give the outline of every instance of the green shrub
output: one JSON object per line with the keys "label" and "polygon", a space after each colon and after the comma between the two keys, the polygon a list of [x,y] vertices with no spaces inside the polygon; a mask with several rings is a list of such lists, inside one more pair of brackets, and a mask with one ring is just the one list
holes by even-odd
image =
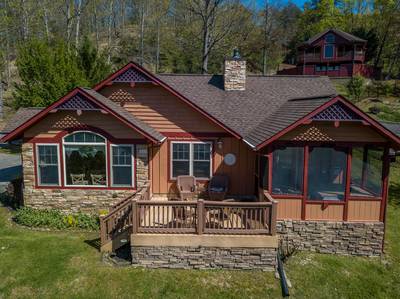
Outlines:
{"label": "green shrub", "polygon": [[24,207],[17,210],[14,219],[18,224],[24,225],[30,227],[44,227],[58,229],[64,229],[73,228],[95,230],[99,229],[99,218],[96,216],[82,213],[70,214],[66,214],[58,210],[48,209],[43,210],[28,208],[30,207]]}
{"label": "green shrub", "polygon": [[349,82],[347,85],[348,94],[353,101],[358,102],[361,98],[364,92],[365,87],[364,86],[364,78],[361,76],[354,76]]}

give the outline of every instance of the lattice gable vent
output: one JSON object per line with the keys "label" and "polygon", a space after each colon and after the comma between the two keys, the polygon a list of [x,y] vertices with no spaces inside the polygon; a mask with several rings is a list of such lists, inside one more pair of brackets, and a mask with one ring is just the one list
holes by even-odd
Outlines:
{"label": "lattice gable vent", "polygon": [[313,120],[330,121],[335,121],[356,120],[362,120],[362,118],[356,113],[349,108],[347,106],[340,102],[336,102],[321,112],[312,117]]}
{"label": "lattice gable vent", "polygon": [[131,67],[132,68],[130,68],[121,74],[116,77],[112,82],[117,83],[121,83],[140,82],[150,82],[152,81],[149,77],[142,73]]}
{"label": "lattice gable vent", "polygon": [[90,101],[84,96],[79,93],[78,93],[68,100],[56,107],[56,109],[61,110],[101,110],[101,108],[96,104]]}

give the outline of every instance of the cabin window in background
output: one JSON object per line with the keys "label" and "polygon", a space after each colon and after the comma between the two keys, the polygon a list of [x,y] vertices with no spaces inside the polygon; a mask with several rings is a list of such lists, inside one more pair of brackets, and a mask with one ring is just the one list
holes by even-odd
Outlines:
{"label": "cabin window in background", "polygon": [[335,35],[333,34],[327,34],[325,37],[325,42],[328,43],[334,43],[335,41]]}
{"label": "cabin window in background", "polygon": [[180,175],[192,175],[198,178],[202,178],[206,179],[210,178],[211,174],[211,166],[212,146],[211,142],[172,142],[171,145],[172,158],[171,161],[171,175],[173,179]]}
{"label": "cabin window in background", "polygon": [[333,58],[334,56],[334,45],[325,45],[324,48],[324,57],[327,58]]}
{"label": "cabin window in background", "polygon": [[347,154],[346,149],[329,147],[310,147],[308,169],[308,199],[313,200],[344,200],[346,184]]}
{"label": "cabin window in background", "polygon": [[356,197],[378,197],[382,196],[382,186],[383,158],[384,152],[383,148],[361,147],[354,147],[352,150],[352,159],[351,178],[350,195]]}
{"label": "cabin window in background", "polygon": [[59,172],[59,149],[58,145],[47,144],[45,145],[37,145],[37,161],[38,170],[37,168],[38,178],[38,184],[42,186],[57,186],[60,184],[59,177],[60,177]]}
{"label": "cabin window in background", "polygon": [[112,165],[111,170],[112,168],[112,185],[122,187],[130,187],[134,185],[133,178],[133,165],[134,161],[133,152],[133,145],[111,145],[112,157],[111,161]]}
{"label": "cabin window in background", "polygon": [[279,148],[274,150],[272,160],[273,167],[272,172],[272,190],[273,194],[289,194],[297,195],[302,194],[303,190],[303,179],[304,157],[304,147],[286,147],[284,148]]}
{"label": "cabin window in background", "polygon": [[64,156],[64,164],[65,184],[68,186],[107,186],[106,161],[106,142],[105,138],[97,134],[89,132],[77,132],[64,138],[63,146]]}

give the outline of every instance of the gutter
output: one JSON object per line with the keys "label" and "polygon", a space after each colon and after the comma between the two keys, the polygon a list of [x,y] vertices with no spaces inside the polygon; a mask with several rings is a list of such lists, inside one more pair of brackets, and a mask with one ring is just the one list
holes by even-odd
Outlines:
{"label": "gutter", "polygon": [[256,146],[255,146],[245,139],[241,139],[255,151],[257,150]]}

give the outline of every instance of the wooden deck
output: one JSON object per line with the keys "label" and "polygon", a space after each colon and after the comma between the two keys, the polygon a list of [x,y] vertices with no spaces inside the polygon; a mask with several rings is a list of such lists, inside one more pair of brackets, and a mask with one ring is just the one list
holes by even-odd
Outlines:
{"label": "wooden deck", "polygon": [[210,201],[202,199],[187,201],[152,199],[148,185],[135,195],[122,201],[112,208],[109,214],[101,219],[101,240],[103,249],[111,247],[105,245],[121,238],[120,235],[135,234],[157,234],[174,235],[180,234],[201,235],[222,235],[226,236],[243,235],[255,235],[274,236],[276,232],[276,225],[277,203],[267,194],[261,193],[258,201],[248,202],[231,200],[219,201]]}

